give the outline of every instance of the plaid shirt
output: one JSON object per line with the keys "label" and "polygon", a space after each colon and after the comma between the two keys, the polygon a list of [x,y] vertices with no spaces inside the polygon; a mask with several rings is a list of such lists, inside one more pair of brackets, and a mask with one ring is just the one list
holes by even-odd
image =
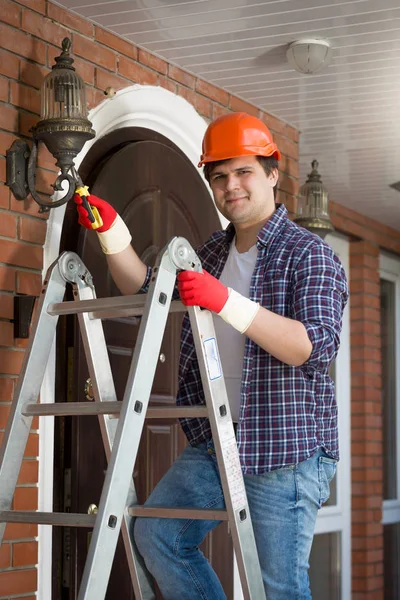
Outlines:
{"label": "plaid shirt", "polygon": [[[238,450],[244,474],[260,474],[288,465],[296,464],[310,457],[318,447],[323,447],[330,457],[339,459],[337,408],[333,383],[327,370],[338,352],[342,315],[348,296],[347,280],[341,263],[330,247],[318,237],[290,221],[284,205],[277,205],[276,211],[259,232],[257,242],[258,255],[250,286],[249,297],[264,307],[276,313],[302,322],[312,343],[312,351],[308,360],[299,367],[290,366],[275,358],[250,339],[246,338],[241,391],[241,408],[237,434]],[[196,405],[205,403],[201,379],[188,315],[183,320],[177,405]],[[217,232],[196,251],[204,269],[219,279],[224,267],[235,232],[232,223],[226,230]],[[183,429],[191,445],[196,445],[211,438],[209,421],[204,419],[180,419]]]}

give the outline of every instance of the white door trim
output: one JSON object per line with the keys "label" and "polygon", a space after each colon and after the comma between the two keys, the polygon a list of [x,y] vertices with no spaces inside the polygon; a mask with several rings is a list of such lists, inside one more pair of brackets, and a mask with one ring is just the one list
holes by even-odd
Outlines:
{"label": "white door trim", "polygon": [[[142,127],[156,131],[172,141],[186,155],[197,169],[202,140],[207,124],[189,102],[161,87],[133,85],[118,92],[113,98],[105,100],[90,112],[89,117],[96,132],[96,137],[85,145],[75,162],[77,169],[90,149],[99,139],[116,130],[129,127]],[[53,500],[53,472],[54,420],[50,417],[40,419],[39,430],[39,491],[38,510],[51,512]],[[51,600],[52,535],[51,527],[39,525],[38,538],[39,545],[38,570],[38,599]],[[51,211],[48,223],[47,234],[44,249],[44,260],[43,279],[47,269],[58,256],[65,210],[65,206]],[[55,369],[55,348],[53,348],[46,371],[40,395],[42,403],[54,403]],[[222,227],[226,227],[227,221],[219,214]],[[207,188],[210,192],[209,185],[205,182]],[[203,177],[202,170],[198,173]],[[62,196],[55,194],[55,198]]]}

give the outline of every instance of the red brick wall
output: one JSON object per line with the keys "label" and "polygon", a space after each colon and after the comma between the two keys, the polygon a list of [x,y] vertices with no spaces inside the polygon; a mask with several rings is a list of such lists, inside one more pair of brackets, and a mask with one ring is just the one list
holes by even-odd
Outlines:
{"label": "red brick wall", "polygon": [[[208,120],[230,111],[246,111],[263,119],[270,128],[283,154],[279,187],[279,200],[284,202],[292,214],[295,210],[295,199],[298,189],[298,133],[295,129],[223,90],[184,71],[45,0],[0,0],[0,362],[0,437],[3,432],[16,379],[18,375],[26,342],[13,339],[13,296],[17,293],[39,294],[43,255],[42,248],[46,231],[46,217],[39,215],[34,201],[17,202],[5,185],[5,152],[17,136],[30,140],[29,130],[39,119],[41,82],[59,54],[61,42],[65,36],[72,37],[75,66],[86,83],[89,108],[94,107],[104,98],[104,92],[109,86],[117,90],[135,83],[161,86],[185,98]],[[331,203],[332,220],[336,228],[351,237],[351,299],[352,345],[353,507],[353,544],[354,598],[382,598],[382,538],[380,525],[381,489],[380,472],[381,450],[379,434],[380,423],[379,324],[378,253],[379,245],[400,254],[400,234],[337,204]],[[25,600],[36,591],[36,570],[34,566],[37,560],[36,526],[8,525],[5,542],[0,550],[0,598],[23,596]],[[34,509],[37,505],[37,472],[38,436],[35,422],[26,453],[14,504],[17,509]],[[55,170],[52,158],[42,147],[37,174],[37,190],[49,193]]]}

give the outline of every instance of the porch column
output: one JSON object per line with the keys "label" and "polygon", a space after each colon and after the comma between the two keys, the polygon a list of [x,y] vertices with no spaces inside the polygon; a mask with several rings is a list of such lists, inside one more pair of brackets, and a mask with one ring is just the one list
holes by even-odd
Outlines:
{"label": "porch column", "polygon": [[383,494],[382,435],[382,399],[380,325],[380,300],[379,249],[378,245],[363,241],[352,241],[350,245],[350,293],[351,345],[351,416],[352,506],[352,600],[383,600],[383,527],[381,523]]}

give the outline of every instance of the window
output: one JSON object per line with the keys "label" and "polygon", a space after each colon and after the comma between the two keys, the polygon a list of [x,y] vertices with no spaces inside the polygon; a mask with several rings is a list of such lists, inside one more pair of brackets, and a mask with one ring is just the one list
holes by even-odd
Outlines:
{"label": "window", "polygon": [[384,600],[397,600],[400,596],[400,574],[398,566],[400,559],[400,477],[399,473],[400,461],[400,407],[399,384],[400,362],[400,259],[382,254],[380,259],[381,317],[382,386],[383,447],[383,491],[384,495],[383,508],[384,540]]}

